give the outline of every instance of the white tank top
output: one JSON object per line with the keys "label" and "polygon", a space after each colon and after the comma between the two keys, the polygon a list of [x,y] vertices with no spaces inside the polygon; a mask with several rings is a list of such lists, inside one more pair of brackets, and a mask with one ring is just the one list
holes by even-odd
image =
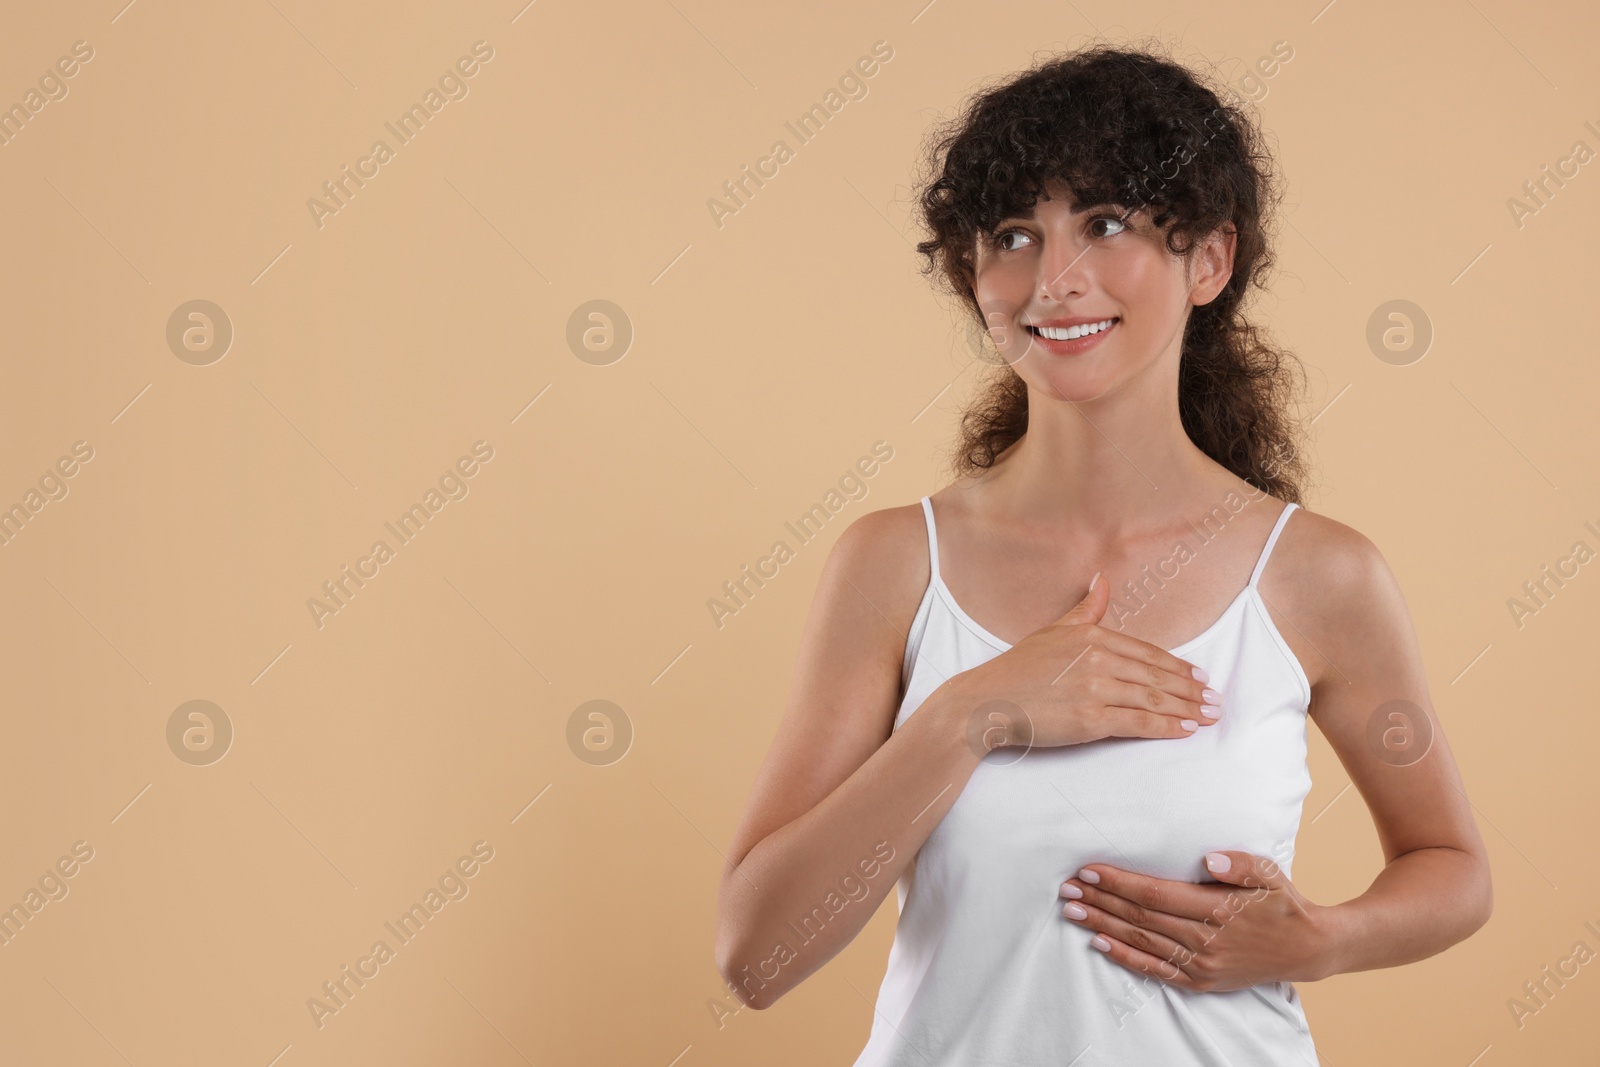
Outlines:
{"label": "white tank top", "polygon": [[[1307,676],[1265,609],[1256,585],[1294,503],[1282,509],[1246,587],[1205,631],[1170,652],[1205,669],[1224,709],[1220,720],[1179,738],[1107,738],[1083,745],[989,752],[897,883],[899,917],[867,1044],[854,1067],[1098,1067],[1181,1064],[1209,1067],[1317,1067],[1319,1061],[1297,992],[1287,981],[1224,992],[1192,992],[1124,968],[1088,943],[1095,931],[1063,916],[1059,886],[1087,863],[1103,863],[1165,879],[1215,883],[1202,859],[1209,850],[1240,850],[1274,859],[1288,875],[1303,802],[1312,784],[1306,763],[1306,717],[1311,695]],[[931,577],[909,633],[896,730],[945,679],[979,665],[1013,647],[970,619],[941,579],[932,505],[924,496]]]}

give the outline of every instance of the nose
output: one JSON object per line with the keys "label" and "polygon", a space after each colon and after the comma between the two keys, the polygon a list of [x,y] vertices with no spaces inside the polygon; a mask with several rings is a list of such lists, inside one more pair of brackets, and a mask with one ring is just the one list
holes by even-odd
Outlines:
{"label": "nose", "polygon": [[1039,260],[1038,295],[1040,299],[1064,303],[1084,293],[1087,283],[1087,273],[1092,245],[1080,246],[1069,237],[1052,234],[1047,238]]}

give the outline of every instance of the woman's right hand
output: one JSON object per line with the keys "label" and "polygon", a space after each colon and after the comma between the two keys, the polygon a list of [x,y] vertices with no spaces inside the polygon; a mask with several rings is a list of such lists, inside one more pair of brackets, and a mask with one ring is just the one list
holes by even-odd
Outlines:
{"label": "woman's right hand", "polygon": [[1085,597],[1057,621],[1033,633],[1007,651],[971,670],[962,690],[983,695],[969,725],[969,736],[984,749],[1065,746],[1111,737],[1170,738],[1188,736],[1220,716],[1220,697],[1195,676],[1193,665],[1152,644],[1099,625],[1109,601],[1109,584],[1095,576]]}

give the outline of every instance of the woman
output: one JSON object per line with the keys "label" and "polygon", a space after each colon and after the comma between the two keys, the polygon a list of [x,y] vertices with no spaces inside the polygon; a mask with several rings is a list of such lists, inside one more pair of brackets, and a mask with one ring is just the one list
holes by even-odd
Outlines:
{"label": "woman", "polygon": [[[1185,68],[1149,52],[1100,47],[1053,60],[977,97],[937,142],[920,204],[930,237],[917,247],[984,331],[998,376],[964,420],[955,482],[917,504],[863,515],[833,547],[805,631],[790,703],[732,845],[719,896],[718,968],[746,1004],[765,1008],[842,950],[896,885],[900,915],[868,1042],[856,1065],[1318,1064],[1294,982],[1421,960],[1463,939],[1487,922],[1493,902],[1486,852],[1429,698],[1418,643],[1399,587],[1375,546],[1352,528],[1299,507],[1304,469],[1286,410],[1291,364],[1242,315],[1243,300],[1272,264],[1264,227],[1277,193],[1258,129]],[[1330,907],[1307,901],[1289,878],[1308,777],[1306,718],[1316,721],[1371,811],[1387,863],[1366,894]]]}

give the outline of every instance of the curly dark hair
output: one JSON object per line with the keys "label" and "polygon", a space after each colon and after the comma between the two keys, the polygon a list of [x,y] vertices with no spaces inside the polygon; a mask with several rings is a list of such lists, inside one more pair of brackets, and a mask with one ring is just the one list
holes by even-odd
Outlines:
{"label": "curly dark hair", "polygon": [[[915,246],[926,259],[922,270],[964,303],[981,332],[988,325],[974,293],[976,240],[991,235],[1001,219],[1028,214],[1050,180],[1064,180],[1079,203],[1148,208],[1156,227],[1166,226],[1167,251],[1186,259],[1200,238],[1220,227],[1237,233],[1233,274],[1213,301],[1191,309],[1182,342],[1178,390],[1182,425],[1197,448],[1246,482],[1281,499],[1299,503],[1308,468],[1296,442],[1300,427],[1286,412],[1298,381],[1299,361],[1246,319],[1241,308],[1252,285],[1265,291],[1273,261],[1266,224],[1282,194],[1261,134],[1244,100],[1225,88],[1226,102],[1189,69],[1161,54],[1149,42],[1139,47],[1098,45],[1052,58],[973,97],[959,115],[934,132],[919,185],[922,222],[931,236]],[[1023,436],[1028,426],[1028,387],[1010,366],[1002,366],[963,415],[953,468],[959,476],[990,468],[999,454]]]}

